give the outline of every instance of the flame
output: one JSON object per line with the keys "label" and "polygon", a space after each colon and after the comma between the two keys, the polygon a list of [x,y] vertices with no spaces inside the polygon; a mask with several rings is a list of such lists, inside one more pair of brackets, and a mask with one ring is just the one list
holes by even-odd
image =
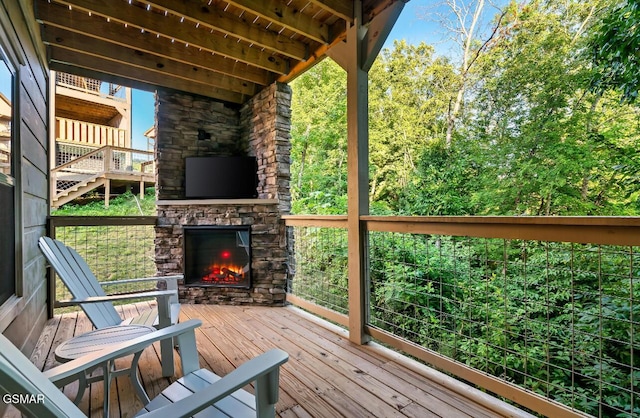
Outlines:
{"label": "flame", "polygon": [[208,267],[205,273],[202,278],[203,281],[228,282],[236,282],[244,279],[245,273],[244,268],[241,266],[229,264],[215,264]]}

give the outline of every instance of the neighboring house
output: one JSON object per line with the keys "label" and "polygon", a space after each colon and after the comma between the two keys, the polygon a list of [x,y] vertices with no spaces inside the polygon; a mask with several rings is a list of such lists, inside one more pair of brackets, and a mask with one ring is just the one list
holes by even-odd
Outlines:
{"label": "neighboring house", "polygon": [[11,144],[11,102],[4,94],[0,93],[0,173],[10,175]]}
{"label": "neighboring house", "polygon": [[147,131],[145,131],[143,135],[147,138],[147,150],[149,151],[153,151],[155,146],[156,135],[155,126],[151,126]]}
{"label": "neighboring house", "polygon": [[55,160],[52,171],[52,207],[58,207],[93,191],[104,194],[105,204],[108,205],[110,195],[132,188],[137,188],[142,196],[146,183],[153,183],[153,153],[132,149],[131,130],[131,116],[132,112],[131,89],[123,86],[90,78],[58,72],[55,76]]}

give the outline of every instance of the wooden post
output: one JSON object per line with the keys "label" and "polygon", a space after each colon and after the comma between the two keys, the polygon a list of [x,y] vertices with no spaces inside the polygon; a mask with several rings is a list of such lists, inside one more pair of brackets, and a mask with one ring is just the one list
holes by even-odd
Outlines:
{"label": "wooden post", "polygon": [[104,184],[105,191],[105,195],[104,199],[105,207],[107,208],[109,207],[110,193],[110,179],[108,178],[106,179],[105,180],[105,186]]}
{"label": "wooden post", "polygon": [[348,126],[347,151],[348,170],[347,174],[348,186],[348,205],[347,212],[348,236],[349,339],[354,343],[363,344],[368,341],[368,337],[364,332],[364,326],[367,322],[368,304],[368,269],[366,253],[366,231],[360,221],[360,216],[369,214],[368,177],[368,73],[362,69],[364,27],[362,27],[362,1],[356,0],[354,4],[354,22],[347,31],[346,51],[348,58],[345,63],[347,68],[347,122]]}
{"label": "wooden post", "polygon": [[368,163],[368,72],[404,6],[405,1],[399,1],[392,4],[371,20],[366,28],[363,24],[362,0],[354,0],[354,22],[347,30],[346,43],[336,45],[327,53],[347,71],[347,118],[348,130],[347,147],[348,171],[347,175],[348,185],[348,206],[347,210],[348,242],[349,318],[349,339],[356,344],[365,344],[371,338],[363,330],[368,321],[369,306],[369,270],[367,244],[368,237],[366,229],[360,217],[369,214]]}

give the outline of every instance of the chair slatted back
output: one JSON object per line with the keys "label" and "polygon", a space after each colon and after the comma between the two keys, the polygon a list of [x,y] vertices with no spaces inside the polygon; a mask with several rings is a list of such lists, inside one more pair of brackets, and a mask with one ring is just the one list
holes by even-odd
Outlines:
{"label": "chair slatted back", "polygon": [[[47,237],[40,237],[39,242],[40,248],[50,264],[74,297],[78,299],[83,299],[88,297],[105,296],[105,292],[85,261],[76,251],[57,240]],[[91,321],[95,328],[100,329],[109,326],[119,325],[122,320],[111,302],[81,304],[82,308]]]}
{"label": "chair slatted back", "polygon": [[65,396],[63,392],[47,379],[42,374],[29,360],[4,335],[0,334],[0,392],[3,396],[7,394],[12,402],[25,416],[43,418],[86,417],[71,400]]}

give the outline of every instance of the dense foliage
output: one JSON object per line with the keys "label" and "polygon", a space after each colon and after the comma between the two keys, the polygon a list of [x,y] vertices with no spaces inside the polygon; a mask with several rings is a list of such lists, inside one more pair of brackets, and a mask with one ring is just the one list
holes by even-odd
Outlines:
{"label": "dense foliage", "polygon": [[[490,28],[467,43],[473,65],[461,65],[455,58],[439,56],[428,42],[412,45],[400,40],[380,54],[369,75],[370,147],[370,200],[373,213],[412,215],[600,215],[637,216],[640,211],[639,109],[635,100],[639,86],[638,57],[640,10],[637,0],[513,0],[500,10],[481,9]],[[448,237],[393,235],[369,238],[371,321],[379,326],[443,354],[591,414],[603,416],[627,416],[640,413],[637,403],[639,371],[632,358],[637,346],[640,284],[637,257],[631,249],[501,240],[475,241]],[[346,213],[346,119],[345,74],[336,64],[325,60],[293,83],[292,186],[294,213],[329,214]],[[304,271],[312,271],[314,287],[324,276],[333,299],[344,295],[346,276],[322,274],[346,263],[346,252],[317,248],[310,241],[296,279],[304,283]],[[477,5],[483,2],[446,0],[448,6]],[[451,115],[461,93],[459,109]]]}
{"label": "dense foliage", "polygon": [[594,58],[597,68],[594,85],[598,90],[605,90],[612,87],[621,90],[624,99],[633,103],[637,98],[640,81],[638,74],[640,70],[640,59],[637,52],[640,48],[640,31],[638,27],[640,23],[640,2],[636,0],[625,0],[608,4],[603,19],[597,25],[593,35],[592,43]]}
{"label": "dense foliage", "polygon": [[[620,58],[625,79],[617,78],[595,90],[594,83],[603,72],[593,59],[594,39],[606,46],[618,45],[608,32],[602,32],[610,20],[629,15],[622,6],[636,11],[635,1],[613,8],[614,0],[533,0],[509,3],[494,20],[495,27],[489,42],[475,41],[483,45],[465,77],[464,95],[449,145],[446,140],[449,111],[459,90],[460,70],[454,59],[435,55],[434,48],[426,43],[412,45],[397,40],[392,49],[384,49],[369,74],[370,144],[370,194],[373,212],[428,215],[490,214],[497,215],[636,215],[639,211],[640,160],[636,152],[639,140],[638,107],[627,99],[637,90],[636,47],[610,52]],[[342,69],[327,59],[294,82],[292,187],[295,213],[345,213],[346,198],[346,77]],[[615,33],[640,33],[629,21]],[[604,63],[601,52],[597,64]]]}

